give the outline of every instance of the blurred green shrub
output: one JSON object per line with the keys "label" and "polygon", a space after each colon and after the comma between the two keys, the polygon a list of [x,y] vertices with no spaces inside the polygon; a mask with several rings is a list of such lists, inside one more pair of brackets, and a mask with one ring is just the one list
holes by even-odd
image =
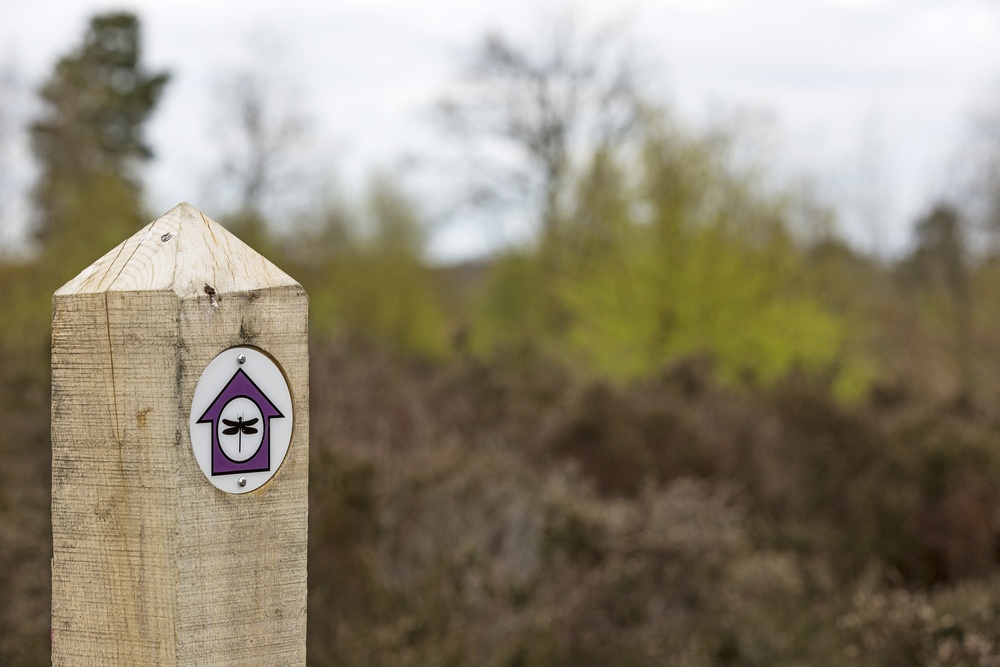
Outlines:
{"label": "blurred green shrub", "polygon": [[432,272],[424,263],[425,225],[414,203],[397,182],[385,175],[375,174],[371,180],[365,204],[361,209],[339,203],[327,207],[311,225],[283,241],[285,246],[277,251],[310,294],[312,334],[319,338],[343,337],[386,346],[401,352],[434,358],[442,355],[448,348],[448,328],[441,295]]}
{"label": "blurred green shrub", "polygon": [[804,248],[793,240],[788,206],[781,194],[771,194],[754,173],[734,167],[729,139],[691,137],[663,121],[651,121],[640,155],[617,155],[608,150],[599,151],[579,176],[569,199],[567,218],[532,252],[518,251],[498,259],[475,316],[473,331],[478,349],[530,342],[610,378],[638,378],[681,358],[708,355],[721,379],[769,384],[795,369],[832,375],[847,397],[864,390],[861,357],[847,356],[848,313],[837,313],[807,289],[810,269]]}

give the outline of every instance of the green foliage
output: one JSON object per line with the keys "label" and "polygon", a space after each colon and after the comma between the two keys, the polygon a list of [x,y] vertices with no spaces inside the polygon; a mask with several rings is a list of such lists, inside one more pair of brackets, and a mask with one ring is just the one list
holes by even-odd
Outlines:
{"label": "green foliage", "polygon": [[770,384],[797,367],[817,374],[840,368],[848,323],[802,286],[809,269],[803,251],[792,241],[782,200],[767,194],[763,186],[730,164],[728,144],[713,137],[694,139],[651,122],[640,160],[600,150],[578,179],[569,218],[559,226],[563,234],[549,237],[535,254],[515,253],[498,261],[478,324],[478,339],[500,343],[519,338],[542,342],[603,375],[618,378],[640,377],[683,357],[709,355],[722,378]]}
{"label": "green foliage", "polygon": [[323,337],[339,336],[386,345],[397,350],[435,357],[446,351],[446,326],[443,308],[432,274],[422,259],[425,229],[412,200],[391,178],[377,174],[371,181],[365,206],[360,212],[348,206],[332,207],[323,214],[317,226],[290,242],[286,250],[291,265],[301,267],[302,283],[310,293],[313,332]]}
{"label": "green foliage", "polygon": [[554,341],[553,331],[558,330],[560,314],[558,301],[553,297],[551,283],[537,257],[530,254],[512,252],[498,258],[492,263],[484,288],[473,300],[470,310],[473,349],[485,356],[498,349],[552,348]]}
{"label": "green foliage", "polygon": [[320,335],[336,334],[383,344],[400,351],[434,356],[444,352],[444,321],[435,297],[430,275],[423,266],[376,254],[362,254],[330,264],[321,275],[316,289],[309,292],[316,301],[313,312],[317,314],[314,323]]}

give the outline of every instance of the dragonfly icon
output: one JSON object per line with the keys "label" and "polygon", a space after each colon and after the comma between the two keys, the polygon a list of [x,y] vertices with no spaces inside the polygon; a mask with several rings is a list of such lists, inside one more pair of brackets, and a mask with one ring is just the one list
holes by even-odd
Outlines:
{"label": "dragonfly icon", "polygon": [[253,427],[260,419],[254,418],[243,422],[243,416],[239,415],[236,421],[226,419],[222,419],[223,424],[231,428],[227,428],[222,431],[222,435],[232,435],[239,434],[238,445],[238,452],[242,450],[242,434],[252,435],[257,433],[258,429]]}

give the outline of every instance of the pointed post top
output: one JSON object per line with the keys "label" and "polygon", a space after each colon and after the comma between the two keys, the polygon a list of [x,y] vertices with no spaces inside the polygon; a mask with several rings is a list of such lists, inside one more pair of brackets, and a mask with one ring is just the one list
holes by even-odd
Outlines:
{"label": "pointed post top", "polygon": [[205,286],[211,286],[216,292],[225,293],[298,285],[296,281],[232,234],[188,203],[181,203],[121,243],[55,292],[55,296],[91,293],[134,291],[172,291],[181,297],[205,297]]}

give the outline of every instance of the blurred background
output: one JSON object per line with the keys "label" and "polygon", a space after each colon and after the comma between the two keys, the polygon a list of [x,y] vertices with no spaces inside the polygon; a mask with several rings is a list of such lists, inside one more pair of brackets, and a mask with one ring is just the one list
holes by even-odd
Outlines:
{"label": "blurred background", "polygon": [[182,200],[190,201],[303,283],[311,299],[310,665],[1000,665],[1000,28],[1000,8],[986,0],[642,1],[632,3],[308,2],[39,2],[0,2],[0,532],[0,665],[49,665],[49,323],[52,292],[126,237]]}

